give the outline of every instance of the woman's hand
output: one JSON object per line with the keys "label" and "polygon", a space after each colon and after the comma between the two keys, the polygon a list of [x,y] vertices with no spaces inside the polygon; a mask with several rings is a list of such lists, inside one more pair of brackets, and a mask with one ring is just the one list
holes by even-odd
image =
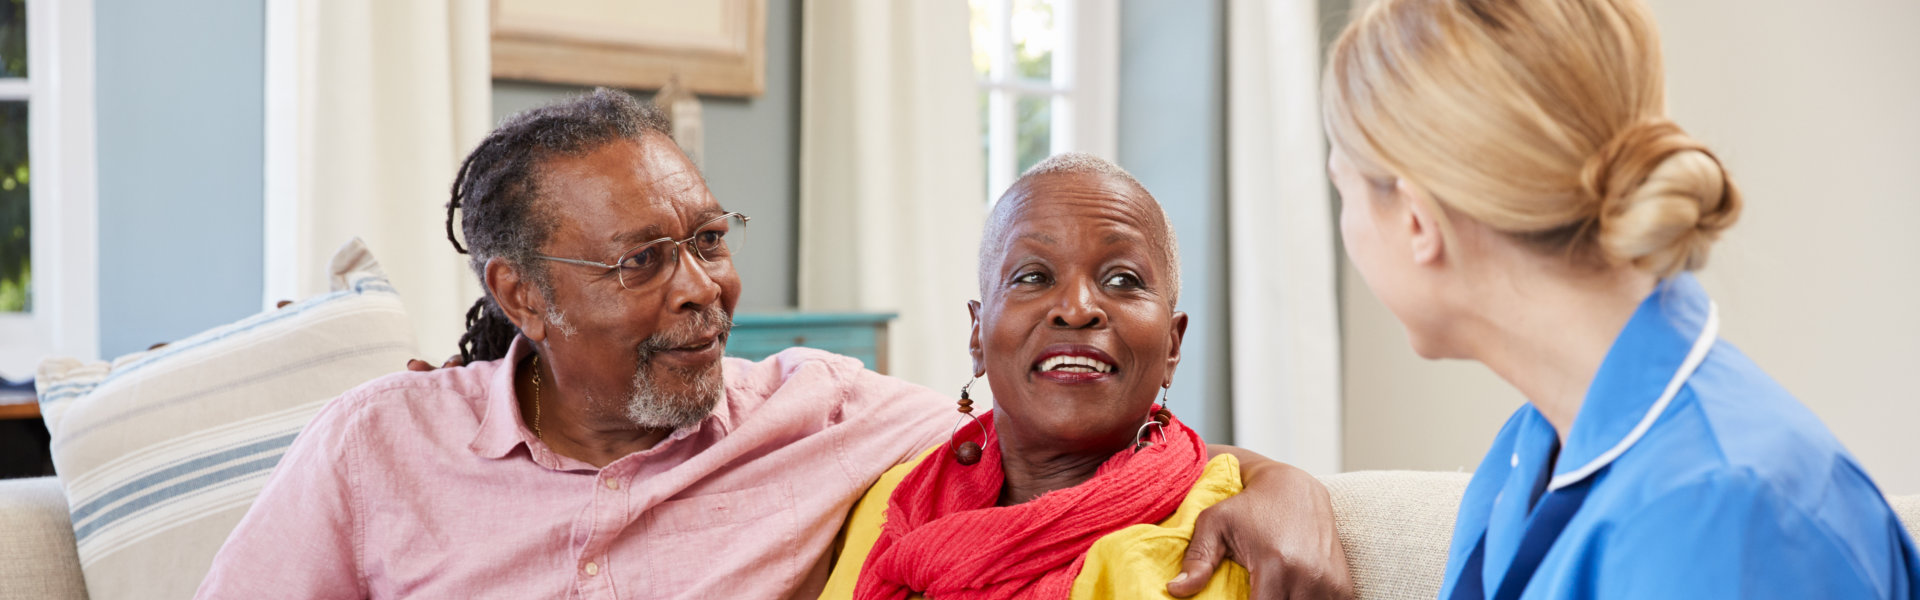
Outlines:
{"label": "woman's hand", "polygon": [[1168,592],[1177,597],[1189,597],[1201,591],[1224,559],[1231,557],[1249,570],[1254,599],[1353,598],[1353,588],[1342,546],[1336,531],[1329,494],[1316,478],[1299,469],[1239,448],[1210,444],[1212,454],[1231,453],[1240,460],[1245,491],[1204,510],[1197,519],[1194,534],[1182,563],[1182,573],[1167,585]]}

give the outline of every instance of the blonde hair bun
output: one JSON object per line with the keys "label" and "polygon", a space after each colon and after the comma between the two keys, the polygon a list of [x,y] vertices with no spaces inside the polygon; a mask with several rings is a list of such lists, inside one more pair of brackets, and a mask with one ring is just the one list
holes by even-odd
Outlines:
{"label": "blonde hair bun", "polygon": [[1608,262],[1628,265],[1665,277],[1680,271],[1704,267],[1710,248],[1722,232],[1736,222],[1742,205],[1741,196],[1712,152],[1668,120],[1638,122],[1623,130],[1589,160],[1582,173],[1582,185],[1598,207],[1594,235],[1601,252]]}
{"label": "blonde hair bun", "polygon": [[1642,0],[1469,1],[1449,0],[1376,0],[1330,47],[1322,103],[1329,138],[1363,176],[1375,180],[1402,179],[1418,185],[1444,207],[1544,252],[1584,266],[1632,266],[1664,277],[1703,266],[1712,242],[1739,217],[1740,196],[1712,152],[1667,118],[1659,38],[1649,9]]}

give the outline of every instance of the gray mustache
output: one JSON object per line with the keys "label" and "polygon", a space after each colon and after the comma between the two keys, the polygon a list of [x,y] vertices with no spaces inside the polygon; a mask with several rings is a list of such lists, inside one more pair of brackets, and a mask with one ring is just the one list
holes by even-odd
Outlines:
{"label": "gray mustache", "polygon": [[641,343],[638,349],[642,362],[650,360],[657,353],[694,344],[716,333],[723,337],[730,333],[733,323],[724,310],[711,304],[707,309],[694,313],[692,317],[648,338]]}

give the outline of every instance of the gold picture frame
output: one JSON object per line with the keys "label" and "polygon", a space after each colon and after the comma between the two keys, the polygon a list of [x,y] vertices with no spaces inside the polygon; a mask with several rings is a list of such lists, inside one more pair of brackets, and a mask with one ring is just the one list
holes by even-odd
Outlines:
{"label": "gold picture frame", "polygon": [[766,0],[491,0],[491,71],[494,78],[650,90],[660,89],[677,74],[681,85],[697,94],[721,96],[757,96],[765,89]]}

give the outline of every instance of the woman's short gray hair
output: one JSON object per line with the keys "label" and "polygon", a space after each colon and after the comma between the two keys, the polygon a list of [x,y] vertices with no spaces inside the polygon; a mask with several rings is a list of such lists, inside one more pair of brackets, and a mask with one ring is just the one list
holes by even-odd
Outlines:
{"label": "woman's short gray hair", "polygon": [[[1099,176],[1121,182],[1137,190],[1142,198],[1156,209],[1149,213],[1158,220],[1147,225],[1159,228],[1163,261],[1167,268],[1167,295],[1170,307],[1176,307],[1181,284],[1179,255],[1177,237],[1165,209],[1137,179],[1124,169],[1106,159],[1087,153],[1069,152],[1051,156],[1025,171],[1009,189],[1017,189],[1025,182],[1042,176],[1079,174]],[[997,265],[1000,251],[1004,249],[1005,236],[1010,225],[1003,214],[1005,202],[998,202],[990,212],[980,244],[978,276],[981,296],[984,300],[993,278],[990,270]]]}

